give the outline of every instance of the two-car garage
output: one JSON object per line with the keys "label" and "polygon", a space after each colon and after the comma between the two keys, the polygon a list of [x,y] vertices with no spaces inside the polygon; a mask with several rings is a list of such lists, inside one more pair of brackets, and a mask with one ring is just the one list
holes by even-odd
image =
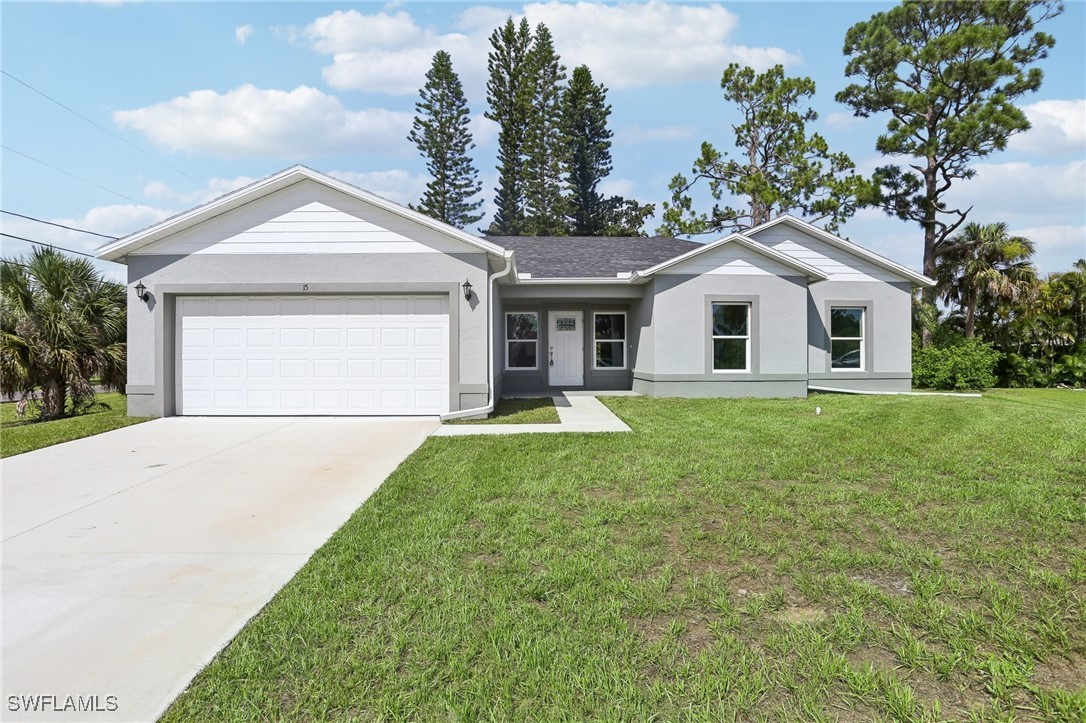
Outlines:
{"label": "two-car garage", "polygon": [[177,413],[184,415],[436,415],[448,412],[450,356],[448,295],[287,295],[281,296],[178,296],[176,316]]}

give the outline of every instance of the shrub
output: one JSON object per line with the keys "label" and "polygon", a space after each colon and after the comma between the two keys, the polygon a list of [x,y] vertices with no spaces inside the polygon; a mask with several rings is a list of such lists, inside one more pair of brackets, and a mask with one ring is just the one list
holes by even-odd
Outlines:
{"label": "shrub", "polygon": [[925,349],[915,349],[913,357],[913,381],[917,387],[946,390],[959,390],[987,388],[995,385],[997,378],[994,371],[1003,354],[975,338],[962,340],[946,346],[930,346]]}

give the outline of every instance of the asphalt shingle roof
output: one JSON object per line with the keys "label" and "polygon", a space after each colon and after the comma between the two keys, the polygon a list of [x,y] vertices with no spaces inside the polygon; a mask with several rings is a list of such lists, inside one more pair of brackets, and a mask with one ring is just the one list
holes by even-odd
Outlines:
{"label": "asphalt shingle roof", "polygon": [[643,270],[700,247],[702,244],[669,237],[532,237],[488,236],[486,240],[515,252],[518,272],[530,274],[534,278],[569,278],[614,277],[618,274]]}

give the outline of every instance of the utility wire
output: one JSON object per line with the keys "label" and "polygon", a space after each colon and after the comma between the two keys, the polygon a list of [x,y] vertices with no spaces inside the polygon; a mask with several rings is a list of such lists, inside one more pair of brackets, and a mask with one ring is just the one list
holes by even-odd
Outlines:
{"label": "utility wire", "polygon": [[0,213],[17,217],[40,223],[81,233],[88,234],[111,240],[116,240],[120,237],[106,235],[95,232],[45,220],[26,215],[21,214],[0,209]]}
{"label": "utility wire", "polygon": [[44,242],[42,242],[15,235],[9,234],[5,232],[0,232],[0,236],[6,237],[30,243],[55,249],[56,250],[88,257],[93,259],[98,258],[93,254],[91,254],[62,247]]}
{"label": "utility wire", "polygon": [[0,69],[0,73],[15,81],[101,130],[142,153],[152,159],[176,172],[201,186],[208,187],[205,183],[195,178],[184,171],[161,159],[116,133],[85,116],[68,106],[11,74],[5,70]]}
{"label": "utility wire", "polygon": [[139,205],[144,205],[142,202],[82,177],[64,170],[21,152],[4,145],[0,144],[0,148],[25,158],[46,167],[86,183],[130,201]]}

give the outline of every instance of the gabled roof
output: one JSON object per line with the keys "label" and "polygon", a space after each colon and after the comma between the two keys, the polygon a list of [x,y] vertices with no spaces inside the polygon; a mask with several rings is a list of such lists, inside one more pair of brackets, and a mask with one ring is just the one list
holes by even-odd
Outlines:
{"label": "gabled roof", "polygon": [[934,286],[936,282],[932,279],[860,246],[826,231],[791,215],[784,215],[748,230],[746,234],[751,235],[783,224],[794,228],[817,238],[837,248],[864,260],[914,283],[920,286]]}
{"label": "gabled roof", "polygon": [[488,240],[515,252],[518,270],[522,277],[529,276],[533,279],[614,278],[641,270],[701,247],[700,243],[667,237],[581,237],[577,236],[525,237],[490,236]]}
{"label": "gabled roof", "polygon": [[733,244],[742,246],[766,258],[793,269],[813,280],[824,280],[828,278],[826,274],[816,268],[798,260],[789,255],[771,248],[752,239],[742,234],[734,233],[728,236],[700,246],[681,255],[641,271],[638,276],[642,278],[646,278],[668,268],[684,263],[689,260],[709,252],[726,244]]}
{"label": "gabled roof", "polygon": [[168,236],[206,221],[257,199],[305,180],[309,180],[333,189],[378,208],[439,232],[466,244],[498,257],[506,256],[503,248],[478,237],[359,188],[343,181],[301,165],[296,165],[189,210],[181,213],[101,247],[96,252],[97,258],[123,262],[124,257]]}

